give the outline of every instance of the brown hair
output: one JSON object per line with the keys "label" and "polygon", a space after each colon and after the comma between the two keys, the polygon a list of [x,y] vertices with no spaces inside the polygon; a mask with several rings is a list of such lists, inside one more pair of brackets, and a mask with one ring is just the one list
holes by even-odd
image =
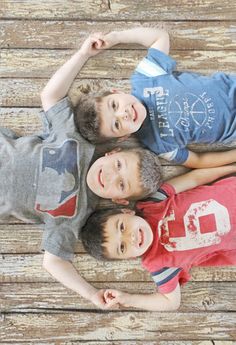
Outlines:
{"label": "brown hair", "polygon": [[123,151],[132,152],[139,157],[138,169],[140,182],[142,190],[141,194],[134,195],[129,198],[131,200],[135,200],[142,199],[147,197],[158,190],[160,185],[162,182],[161,166],[157,155],[149,150],[137,147],[139,148],[126,149]]}
{"label": "brown hair", "polygon": [[76,105],[74,107],[75,120],[75,124],[77,128],[83,137],[92,143],[95,144],[103,143],[110,140],[115,138],[105,137],[101,135],[100,130],[100,120],[98,115],[99,111],[100,105],[104,97],[112,93],[106,92],[99,96],[95,96],[94,94],[85,95],[81,95],[78,100]]}

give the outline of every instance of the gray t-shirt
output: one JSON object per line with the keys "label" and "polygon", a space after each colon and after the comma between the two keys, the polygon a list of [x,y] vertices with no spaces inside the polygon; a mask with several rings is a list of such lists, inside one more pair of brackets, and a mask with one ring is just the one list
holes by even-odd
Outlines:
{"label": "gray t-shirt", "polygon": [[5,129],[0,129],[0,217],[3,218],[12,215],[25,221],[39,222],[44,223],[44,228],[42,244],[42,248],[53,254],[68,260],[73,257],[74,247],[78,239],[80,230],[89,215],[93,211],[99,199],[87,188],[86,181],[87,172],[94,153],[94,146],[86,141],[77,131],[74,124],[74,115],[68,98],[64,98],[45,113],[42,112],[44,127],[43,135],[18,137],[12,132]]}

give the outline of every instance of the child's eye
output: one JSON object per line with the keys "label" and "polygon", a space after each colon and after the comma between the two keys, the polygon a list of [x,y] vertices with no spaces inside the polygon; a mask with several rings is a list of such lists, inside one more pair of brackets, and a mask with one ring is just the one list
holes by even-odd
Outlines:
{"label": "child's eye", "polygon": [[123,221],[120,225],[120,231],[123,232],[124,230],[124,226]]}
{"label": "child's eye", "polygon": [[123,181],[121,180],[119,185],[121,190],[123,191],[125,187]]}
{"label": "child's eye", "polygon": [[116,105],[115,101],[112,101],[112,106],[113,110],[116,110]]}
{"label": "child's eye", "polygon": [[118,170],[120,170],[122,165],[121,164],[120,160],[117,160],[117,166]]}
{"label": "child's eye", "polygon": [[120,128],[120,123],[117,119],[115,122],[115,127],[118,131]]}
{"label": "child's eye", "polygon": [[124,243],[121,243],[120,248],[121,253],[124,253],[125,249],[125,247]]}

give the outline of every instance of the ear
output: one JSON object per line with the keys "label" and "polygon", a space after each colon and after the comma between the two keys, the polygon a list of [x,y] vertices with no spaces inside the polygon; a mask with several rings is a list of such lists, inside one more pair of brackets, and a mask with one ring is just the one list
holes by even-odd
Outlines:
{"label": "ear", "polygon": [[128,214],[134,216],[135,215],[135,211],[127,208],[123,208],[122,210],[121,208],[121,212],[124,214]]}
{"label": "ear", "polygon": [[122,149],[118,147],[115,148],[110,151],[106,153],[105,152],[105,156],[108,156],[121,151]]}
{"label": "ear", "polygon": [[129,203],[129,201],[125,199],[112,199],[112,202],[120,205],[127,206]]}

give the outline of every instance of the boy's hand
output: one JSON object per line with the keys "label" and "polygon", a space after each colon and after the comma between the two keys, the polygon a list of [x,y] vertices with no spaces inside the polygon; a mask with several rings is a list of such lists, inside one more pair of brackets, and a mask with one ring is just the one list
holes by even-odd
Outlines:
{"label": "boy's hand", "polygon": [[106,303],[109,308],[117,304],[128,307],[128,305],[127,303],[129,294],[118,290],[111,289],[107,289],[104,294],[104,299]]}
{"label": "boy's hand", "polygon": [[115,45],[120,43],[119,36],[119,32],[116,31],[112,31],[107,34],[103,35],[102,39],[103,43],[102,45],[102,49],[108,49],[114,46]]}
{"label": "boy's hand", "polygon": [[90,301],[95,305],[101,309],[105,309],[107,307],[106,302],[104,296],[104,294],[105,290],[103,289],[99,289],[101,290],[97,290],[97,292],[91,296]]}
{"label": "boy's hand", "polygon": [[104,44],[103,37],[102,33],[96,33],[92,34],[85,40],[80,49],[81,52],[89,58],[89,57],[94,56],[101,52],[101,51],[104,47]]}

